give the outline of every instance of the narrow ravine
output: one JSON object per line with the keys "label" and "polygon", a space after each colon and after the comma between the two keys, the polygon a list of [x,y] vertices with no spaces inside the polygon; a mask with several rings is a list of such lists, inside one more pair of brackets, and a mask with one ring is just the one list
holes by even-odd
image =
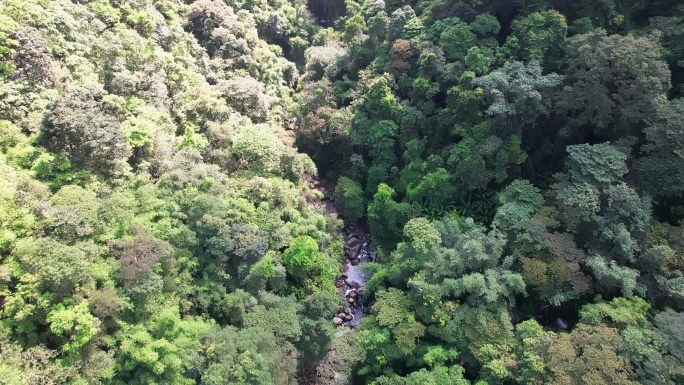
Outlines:
{"label": "narrow ravine", "polygon": [[344,229],[344,233],[345,253],[346,259],[341,268],[341,274],[336,283],[340,294],[344,294],[346,305],[341,306],[331,321],[337,326],[342,326],[355,327],[360,325],[361,321],[370,311],[370,306],[364,298],[364,293],[367,281],[371,278],[371,273],[365,270],[363,265],[370,262],[375,262],[376,254],[368,249],[371,238],[370,234],[362,227],[353,223]]}

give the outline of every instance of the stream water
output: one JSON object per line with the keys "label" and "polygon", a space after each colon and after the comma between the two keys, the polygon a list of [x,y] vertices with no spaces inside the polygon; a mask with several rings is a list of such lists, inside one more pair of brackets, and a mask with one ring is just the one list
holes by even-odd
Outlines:
{"label": "stream water", "polygon": [[338,325],[353,327],[360,325],[362,319],[366,317],[369,312],[369,309],[363,297],[365,287],[372,274],[364,268],[364,264],[375,262],[375,253],[368,250],[368,246],[370,242],[370,234],[369,234],[353,225],[346,229],[344,238],[346,259],[341,268],[342,273],[336,284],[341,294],[344,294],[346,306],[341,306],[333,319],[334,325]]}

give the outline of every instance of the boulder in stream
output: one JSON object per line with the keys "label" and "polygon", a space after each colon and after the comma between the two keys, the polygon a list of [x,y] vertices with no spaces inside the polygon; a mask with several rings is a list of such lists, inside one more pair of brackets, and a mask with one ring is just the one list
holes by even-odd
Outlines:
{"label": "boulder in stream", "polygon": [[346,242],[346,245],[351,249],[353,249],[358,246],[361,242],[358,238],[354,237],[350,237]]}

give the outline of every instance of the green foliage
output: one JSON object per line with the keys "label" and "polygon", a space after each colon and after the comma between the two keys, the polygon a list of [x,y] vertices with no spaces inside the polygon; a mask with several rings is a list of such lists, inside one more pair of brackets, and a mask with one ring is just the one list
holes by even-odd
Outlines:
{"label": "green foliage", "polygon": [[505,205],[511,203],[523,205],[531,211],[535,211],[542,207],[544,200],[539,190],[532,185],[529,181],[523,180],[515,180],[510,184],[499,194],[498,198],[501,204]]}
{"label": "green foliage", "polygon": [[605,138],[616,139],[625,134],[635,134],[647,118],[655,111],[659,96],[671,86],[666,65],[660,58],[660,53],[654,41],[646,37],[607,35],[606,31],[599,29],[592,33],[573,37],[569,40],[567,52],[568,64],[567,79],[569,86],[564,89],[560,110],[569,113],[568,125],[575,128],[591,126],[592,131]]}
{"label": "green foliage", "polygon": [[104,172],[122,171],[131,150],[122,130],[121,125],[115,117],[107,111],[101,100],[107,94],[98,84],[87,84],[80,88],[70,87],[65,95],[56,101],[51,113],[48,117],[45,129],[45,142],[51,150],[58,153],[64,152],[72,159],[72,163],[77,163],[92,167],[97,171]]}
{"label": "green foliage", "polygon": [[376,193],[373,198],[373,202],[368,207],[368,220],[371,231],[375,241],[384,248],[391,249],[395,243],[401,239],[403,227],[413,215],[410,205],[403,203],[398,203],[392,199],[396,192],[386,184],[380,184]]}
{"label": "green foliage", "polygon": [[430,213],[434,211],[440,212],[444,215],[451,204],[452,207],[455,200],[456,190],[451,181],[451,177],[445,168],[439,168],[438,169],[423,176],[415,187],[408,185],[407,192],[407,198],[414,202],[418,201],[422,203],[421,209],[425,212]]}
{"label": "green foliage", "polygon": [[97,225],[97,211],[99,205],[94,194],[78,186],[68,185],[63,187],[53,195],[50,200],[51,208],[51,222],[50,224],[54,231],[54,235],[67,244],[72,244],[79,239],[83,239],[93,234]]}
{"label": "green foliage", "polygon": [[14,62],[7,57],[14,53],[13,48],[17,46],[19,42],[9,37],[14,33],[18,26],[15,21],[5,15],[0,15],[0,76],[4,77],[11,74],[15,69],[16,67]]}
{"label": "green foliage", "polygon": [[456,22],[444,29],[439,36],[439,44],[448,59],[454,61],[458,60],[460,61],[464,60],[470,48],[475,45],[476,36],[470,29],[468,25],[457,20]]}
{"label": "green foliage", "polygon": [[488,73],[491,65],[494,63],[495,59],[493,54],[490,50],[486,48],[482,48],[475,46],[469,49],[467,54],[464,59],[464,64],[465,62],[467,68],[473,72],[478,75],[482,75]]}
{"label": "green foliage", "polygon": [[335,191],[335,202],[340,211],[345,218],[350,221],[356,221],[364,215],[365,211],[365,206],[363,196],[363,191],[361,185],[357,182],[346,177],[341,177],[338,181]]}
{"label": "green foliage", "polygon": [[516,56],[522,61],[527,62],[533,60],[538,61],[548,67],[554,68],[559,66],[558,59],[560,59],[564,41],[568,28],[565,16],[554,10],[535,12],[520,20],[515,21],[512,27],[514,31],[513,35],[518,39],[519,45],[519,54]]}
{"label": "green foliage", "polygon": [[324,254],[319,251],[319,247],[315,239],[309,236],[304,235],[294,239],[288,248],[284,251],[284,261],[289,273],[298,280],[306,290],[311,291],[324,290],[334,292],[334,282],[335,272],[334,261],[332,261]]}
{"label": "green foliage", "polygon": [[175,128],[170,117],[166,114],[161,113],[155,108],[148,106],[141,106],[136,111],[136,115],[130,117],[122,123],[122,129],[127,137],[132,147],[153,146],[154,139],[158,130],[163,130],[171,133]]}
{"label": "green foliage", "polygon": [[498,131],[504,134],[520,133],[534,125],[538,118],[548,112],[550,104],[553,100],[554,94],[561,82],[562,77],[554,73],[542,76],[542,68],[536,60],[526,64],[519,62],[508,63],[501,69],[479,78],[473,80],[473,84],[483,89],[486,100],[490,103],[486,114],[494,118],[499,126]]}
{"label": "green foliage", "polygon": [[284,254],[284,260],[290,269],[290,273],[299,277],[305,277],[309,271],[313,269],[317,262],[320,256],[318,248],[318,245],[314,239],[308,236],[301,236],[294,240]]}
{"label": "green foliage", "polygon": [[637,175],[640,183],[647,192],[657,197],[664,196],[681,196],[684,178],[681,172],[682,152],[684,148],[684,100],[678,99],[658,105],[658,111],[645,131],[647,142],[643,145],[641,150],[647,155],[639,161],[637,168]]}
{"label": "green foliage", "polygon": [[70,294],[81,283],[88,279],[88,263],[89,255],[79,246],[69,246],[56,241],[50,238],[23,238],[16,243],[12,256],[16,263],[16,270],[13,275],[25,279],[29,282],[34,280],[41,292],[49,294],[48,298],[54,298],[57,302]]}
{"label": "green foliage", "polygon": [[604,324],[607,326],[616,327],[621,329],[631,326],[643,326],[646,322],[646,316],[650,306],[646,301],[638,297],[634,297],[629,299],[618,297],[607,303],[599,298],[597,302],[584,305],[580,311],[580,322],[585,324],[597,326]]}
{"label": "green foliage", "polygon": [[76,353],[79,349],[94,337],[99,330],[99,320],[89,313],[89,301],[84,301],[77,305],[67,306],[63,303],[57,305],[47,314],[46,321],[50,324],[50,328],[56,335],[69,335],[69,342],[63,344],[62,349],[66,352],[72,354]]}
{"label": "green foliage", "polygon": [[[280,358],[277,350],[268,350],[263,348],[275,348],[274,343],[268,341],[269,333],[252,328],[240,331],[232,327],[225,327],[220,332],[212,331],[207,337],[206,345],[209,350],[207,368],[203,370],[202,383],[207,384],[235,383],[256,384],[275,384],[274,374],[281,375],[286,373],[271,373],[279,364],[273,361]],[[287,378],[281,378],[277,383],[286,383]]]}
{"label": "green foliage", "polygon": [[587,257],[585,263],[604,289],[610,291],[617,289],[624,295],[628,297],[632,296],[637,288],[637,277],[640,275],[638,271],[629,267],[620,265],[615,261],[601,256],[596,255]]}
{"label": "green foliage", "polygon": [[200,364],[195,356],[202,350],[201,339],[204,334],[214,329],[210,323],[206,323],[192,317],[181,319],[177,307],[167,305],[151,318],[147,326],[140,324],[135,325],[121,324],[121,328],[116,337],[118,344],[118,361],[117,369],[123,372],[119,375],[120,381],[153,384],[166,381],[182,384],[191,384],[196,380],[191,377],[193,372],[197,373]]}
{"label": "green foliage", "polygon": [[248,125],[237,134],[233,140],[232,153],[237,163],[238,167],[250,169],[260,173],[273,173],[278,174],[281,170],[281,157],[284,151],[284,145],[266,125]]}
{"label": "green foliage", "polygon": [[641,196],[619,179],[628,171],[625,165],[626,155],[608,144],[568,146],[570,156],[567,162],[568,174],[557,176],[562,180],[557,196],[562,218],[566,227],[581,236],[586,249],[595,254],[586,260],[586,264],[593,273],[604,290],[621,290],[624,296],[631,296],[637,288],[637,278],[640,274],[632,263],[638,250],[638,243],[645,234],[650,216],[650,198]]}
{"label": "green foliage", "polygon": [[501,27],[496,17],[490,14],[486,13],[482,13],[477,15],[474,20],[469,26],[472,31],[477,34],[479,38],[488,37],[492,37],[496,36],[499,32]]}
{"label": "green foliage", "polygon": [[[337,2],[204,0],[88,1],[0,0],[0,362],[0,382],[12,384],[277,384],[314,383],[431,384],[480,384],[682,384],[684,249],[682,230],[682,69],[684,8],[672,1],[452,1],[446,0]],[[371,236],[367,251],[377,260],[362,267],[371,277],[356,293],[364,302],[353,314],[369,313],[355,329],[334,326],[330,319],[342,310],[338,288],[344,241],[336,211],[363,232],[365,212]],[[337,210],[319,199],[333,185]]]}
{"label": "green foliage", "polygon": [[617,180],[628,171],[625,165],[626,155],[609,144],[602,144],[592,145],[585,144],[583,145],[569,146],[567,150],[569,154],[568,167],[569,176],[575,181],[601,186],[619,181]]}
{"label": "green foliage", "polygon": [[494,222],[499,229],[508,230],[524,231],[525,228],[530,226],[530,221],[533,214],[542,207],[544,200],[539,191],[526,180],[516,180],[500,193],[498,198],[501,204],[494,218]]}

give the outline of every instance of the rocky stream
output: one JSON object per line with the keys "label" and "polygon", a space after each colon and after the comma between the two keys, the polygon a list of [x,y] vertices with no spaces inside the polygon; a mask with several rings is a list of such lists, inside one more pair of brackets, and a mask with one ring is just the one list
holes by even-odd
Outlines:
{"label": "rocky stream", "polygon": [[368,249],[371,239],[370,234],[360,227],[353,223],[344,230],[345,253],[346,259],[341,268],[341,274],[335,282],[340,294],[344,294],[346,305],[340,306],[332,321],[334,325],[354,327],[360,325],[361,321],[370,311],[372,304],[364,300],[364,292],[366,284],[372,274],[364,269],[363,265],[370,262],[375,262],[376,254]]}

